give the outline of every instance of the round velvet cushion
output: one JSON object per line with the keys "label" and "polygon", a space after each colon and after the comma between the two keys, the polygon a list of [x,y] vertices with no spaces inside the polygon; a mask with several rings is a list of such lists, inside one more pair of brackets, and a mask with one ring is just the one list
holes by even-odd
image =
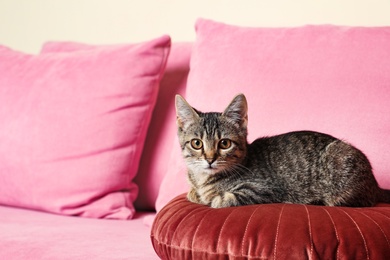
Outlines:
{"label": "round velvet cushion", "polygon": [[184,194],[177,197],[164,207],[157,215],[152,228],[151,238],[155,250],[161,259],[306,259],[390,259],[390,204],[380,204],[375,207],[365,208],[332,207],[290,204],[267,204],[215,209],[202,205],[189,202]]}

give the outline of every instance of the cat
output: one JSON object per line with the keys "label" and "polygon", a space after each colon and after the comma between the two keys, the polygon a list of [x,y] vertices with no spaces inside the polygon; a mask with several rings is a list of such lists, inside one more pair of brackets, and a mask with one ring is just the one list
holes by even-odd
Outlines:
{"label": "cat", "polygon": [[248,105],[244,95],[239,93],[222,113],[213,112],[203,113],[190,106],[185,99],[178,95],[175,101],[179,142],[188,170],[188,179],[191,187],[187,195],[189,201],[217,208],[255,204],[276,203],[289,203],[334,206],[365,207],[374,205],[379,202],[390,202],[390,191],[379,188],[372,172],[372,168],[368,159],[362,152],[350,144],[326,134],[310,131],[297,131],[270,137],[260,138],[248,145],[247,139]]}

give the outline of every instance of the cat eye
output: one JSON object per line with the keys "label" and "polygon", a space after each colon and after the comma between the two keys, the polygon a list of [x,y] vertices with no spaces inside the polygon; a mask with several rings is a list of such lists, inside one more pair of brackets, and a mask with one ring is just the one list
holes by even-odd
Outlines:
{"label": "cat eye", "polygon": [[193,149],[198,150],[202,148],[203,146],[203,142],[199,139],[192,139],[191,141],[191,145]]}
{"label": "cat eye", "polygon": [[222,149],[226,149],[230,148],[232,144],[231,140],[227,139],[224,139],[220,140],[219,144],[219,148]]}

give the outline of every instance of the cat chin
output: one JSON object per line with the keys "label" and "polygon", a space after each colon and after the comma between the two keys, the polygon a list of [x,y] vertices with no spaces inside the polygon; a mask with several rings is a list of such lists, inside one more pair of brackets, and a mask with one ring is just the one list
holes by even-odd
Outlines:
{"label": "cat chin", "polygon": [[198,176],[208,176],[213,175],[219,172],[219,170],[215,168],[199,168],[197,169],[192,169],[192,172]]}
{"label": "cat chin", "polygon": [[210,175],[214,175],[220,172],[221,170],[217,168],[208,168],[210,167],[203,169],[202,172],[203,174]]}

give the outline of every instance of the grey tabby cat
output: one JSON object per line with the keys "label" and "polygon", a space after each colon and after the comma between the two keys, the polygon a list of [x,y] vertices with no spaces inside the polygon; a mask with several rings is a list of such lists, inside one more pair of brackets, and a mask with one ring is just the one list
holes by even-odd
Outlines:
{"label": "grey tabby cat", "polygon": [[271,137],[260,138],[248,145],[247,140],[247,102],[244,95],[240,94],[235,97],[223,113],[203,113],[193,108],[180,96],[176,95],[176,106],[178,133],[183,156],[188,168],[188,177],[191,187],[187,196],[190,201],[210,206],[216,208],[254,204],[273,203],[293,203],[335,206],[348,206],[357,207],[372,206],[379,202],[390,202],[390,191],[382,190],[378,185],[372,173],[371,166],[367,158],[362,152],[351,145],[329,135],[316,132],[306,131],[292,132]]}

